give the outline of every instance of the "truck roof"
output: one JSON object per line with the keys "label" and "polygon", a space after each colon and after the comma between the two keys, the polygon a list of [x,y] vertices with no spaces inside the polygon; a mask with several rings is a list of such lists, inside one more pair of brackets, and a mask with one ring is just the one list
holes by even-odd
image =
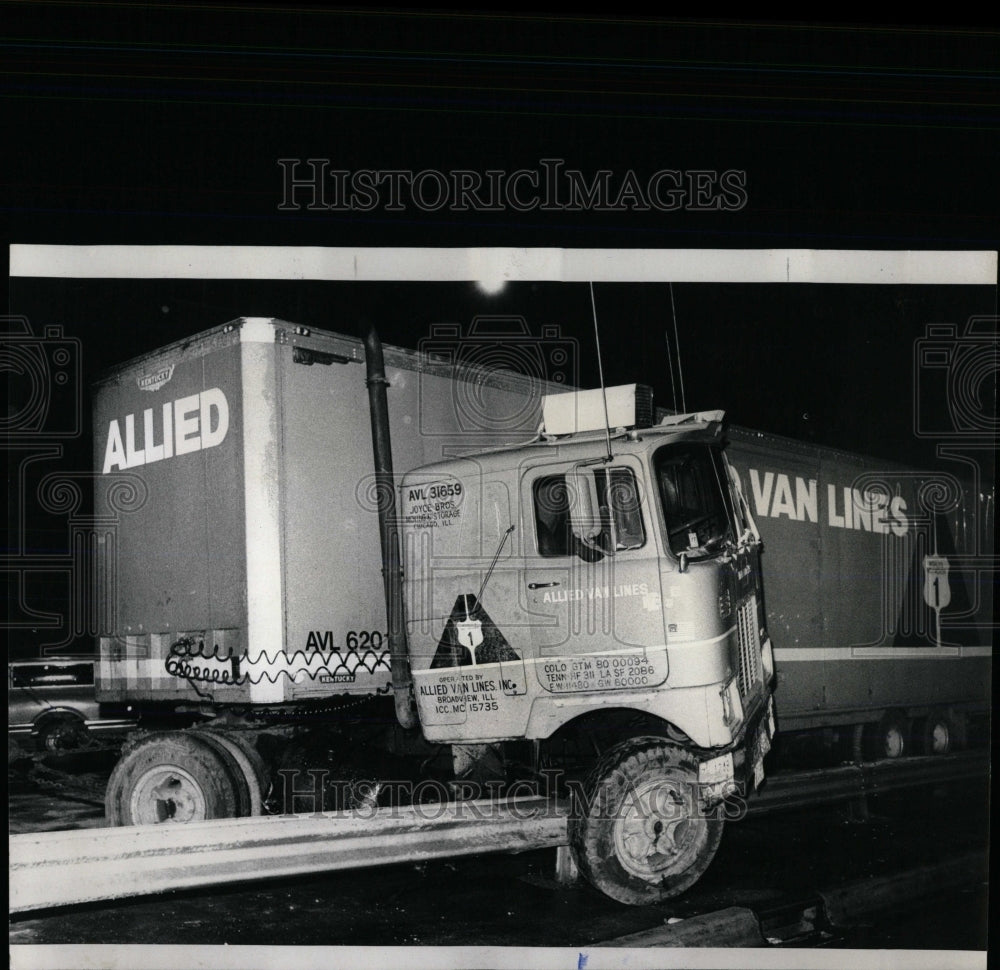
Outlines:
{"label": "truck roof", "polygon": [[[549,451],[560,459],[569,461],[595,457],[595,443],[603,454],[607,437],[603,430],[557,436],[540,435],[526,441],[505,446],[462,453],[451,458],[415,468],[404,477],[415,474],[423,476],[454,467],[455,462],[474,461],[485,471],[509,467],[511,453],[518,452],[539,455]],[[661,424],[632,430],[614,429],[611,433],[612,451],[618,454],[638,454],[648,450],[650,440],[680,440],[692,438],[711,440],[721,437],[721,425],[725,414],[721,411],[710,411],[667,417]]]}

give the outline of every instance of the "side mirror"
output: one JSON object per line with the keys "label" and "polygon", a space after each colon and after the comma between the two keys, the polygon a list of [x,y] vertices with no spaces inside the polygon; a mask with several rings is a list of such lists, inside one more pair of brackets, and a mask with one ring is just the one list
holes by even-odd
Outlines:
{"label": "side mirror", "polygon": [[572,530],[575,537],[587,545],[602,532],[602,526],[594,477],[583,469],[577,468],[567,477],[572,489],[570,500],[570,517]]}

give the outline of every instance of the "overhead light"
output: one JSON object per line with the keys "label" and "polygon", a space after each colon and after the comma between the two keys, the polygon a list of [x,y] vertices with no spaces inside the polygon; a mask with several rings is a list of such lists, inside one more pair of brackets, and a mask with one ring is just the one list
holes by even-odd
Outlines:
{"label": "overhead light", "polygon": [[485,294],[490,295],[494,295],[503,290],[506,285],[506,280],[501,277],[476,280],[476,287]]}

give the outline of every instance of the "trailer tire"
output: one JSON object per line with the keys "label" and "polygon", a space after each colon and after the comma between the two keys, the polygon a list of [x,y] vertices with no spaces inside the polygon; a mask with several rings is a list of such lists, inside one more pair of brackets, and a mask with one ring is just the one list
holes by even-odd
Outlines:
{"label": "trailer tire", "polygon": [[234,817],[238,809],[237,793],[228,768],[215,749],[195,732],[165,732],[146,735],[129,747],[113,770],[106,789],[105,804],[107,819],[112,826],[151,824]]}
{"label": "trailer tire", "polygon": [[949,753],[955,748],[956,732],[951,718],[945,711],[932,711],[930,715],[923,719],[916,725],[915,734],[918,740],[921,754],[928,755],[944,755]]}
{"label": "trailer tire", "polygon": [[[954,750],[961,751],[966,750],[970,745],[970,718],[967,712],[959,710],[957,711],[953,710],[948,713],[951,718],[952,727],[953,731],[952,736],[952,746]],[[987,721],[987,737],[989,731]]]}
{"label": "trailer tire", "polygon": [[698,796],[698,760],[693,754],[657,736],[630,739],[609,750],[597,763],[575,800],[569,826],[570,843],[578,868],[593,885],[613,899],[629,905],[650,905],[678,895],[694,884],[707,869],[718,849],[724,825],[721,808],[705,810]]}
{"label": "trailer tire", "polygon": [[910,723],[906,715],[898,711],[886,711],[880,720],[866,727],[864,736],[866,756],[874,760],[897,759],[910,754]]}
{"label": "trailer tire", "polygon": [[254,811],[254,790],[256,783],[252,776],[252,769],[248,766],[244,771],[244,764],[248,762],[241,750],[230,740],[214,729],[196,731],[198,738],[209,745],[214,751],[224,771],[225,776],[236,797],[235,817],[246,817],[261,813],[259,787],[256,791],[256,800],[257,812]]}
{"label": "trailer tire", "polygon": [[220,730],[212,729],[210,733],[226,745],[239,766],[250,797],[250,816],[258,816],[263,814],[263,804],[268,792],[268,778],[263,759],[251,740],[244,732],[237,730]]}

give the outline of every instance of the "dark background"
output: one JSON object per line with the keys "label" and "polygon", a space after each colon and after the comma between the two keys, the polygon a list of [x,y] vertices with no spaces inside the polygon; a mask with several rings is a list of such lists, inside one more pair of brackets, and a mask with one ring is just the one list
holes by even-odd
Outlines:
{"label": "dark background", "polygon": [[[301,246],[506,246],[654,248],[996,249],[998,245],[998,33],[978,28],[736,22],[531,15],[127,4],[0,3],[6,145],[0,165],[7,243],[238,244]],[[589,296],[584,284],[515,284],[491,298],[464,284],[11,279],[8,313],[26,316],[36,335],[57,324],[79,354],[78,386],[52,395],[44,425],[59,453],[23,466],[25,452],[9,449],[8,560],[11,652],[31,652],[40,638],[32,615],[64,616],[65,576],[31,566],[68,553],[67,517],[38,507],[39,477],[52,471],[83,472],[90,467],[89,383],[103,368],[241,315],[277,316],[315,327],[345,330],[356,317],[375,314],[387,341],[413,347],[438,321],[468,325],[476,314],[522,315],[535,335],[552,323],[580,344],[580,383],[597,383]],[[997,314],[995,287],[677,284],[673,292],[687,409],[725,407],[733,423],[908,464],[940,465],[936,442],[914,434],[919,417],[947,409],[947,382],[925,379],[916,405],[914,347],[932,323],[963,325],[971,314]],[[585,173],[634,171],[642,182],[661,168],[746,171],[748,202],[740,211],[610,212],[284,212],[278,158],[327,158],[341,169],[537,169],[542,158],[557,158]],[[602,284],[595,287],[607,381],[651,383],[658,403],[671,406],[680,387],[670,376],[666,336],[676,324],[668,284]],[[3,366],[9,417],[32,391],[24,374]],[[57,625],[41,635],[51,642],[67,632]]]}

